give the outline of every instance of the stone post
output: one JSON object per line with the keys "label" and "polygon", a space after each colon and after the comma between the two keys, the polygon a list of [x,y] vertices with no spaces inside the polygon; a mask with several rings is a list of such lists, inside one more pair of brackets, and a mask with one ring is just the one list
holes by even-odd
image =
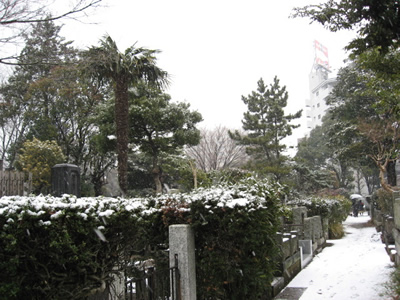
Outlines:
{"label": "stone post", "polygon": [[178,256],[178,265],[180,276],[181,297],[177,299],[186,300],[196,300],[196,283],[195,260],[195,249],[194,234],[190,225],[179,224],[169,226],[169,261],[171,267],[175,265],[175,257]]}
{"label": "stone post", "polygon": [[392,233],[394,238],[396,253],[394,256],[394,259],[397,266],[399,266],[400,264],[400,197],[399,193],[394,193],[393,196],[394,201],[393,207],[394,205],[394,228],[392,229]]}

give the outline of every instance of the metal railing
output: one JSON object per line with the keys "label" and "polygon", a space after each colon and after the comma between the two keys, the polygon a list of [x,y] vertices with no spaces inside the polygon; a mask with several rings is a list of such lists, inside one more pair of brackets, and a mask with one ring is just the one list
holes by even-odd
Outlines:
{"label": "metal railing", "polygon": [[150,267],[142,271],[142,276],[139,278],[131,278],[126,283],[126,300],[181,300],[180,281],[180,276],[178,266],[178,256],[175,254],[174,266],[165,270],[157,270],[153,267]]}

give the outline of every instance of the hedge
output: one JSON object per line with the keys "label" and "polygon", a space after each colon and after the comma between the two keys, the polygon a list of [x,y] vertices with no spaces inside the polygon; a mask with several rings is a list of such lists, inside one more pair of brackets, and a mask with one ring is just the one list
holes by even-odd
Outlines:
{"label": "hedge", "polygon": [[307,214],[309,217],[318,215],[329,220],[329,231],[332,239],[336,236],[341,237],[334,231],[337,231],[336,227],[341,225],[343,221],[345,221],[349,214],[352,205],[351,201],[342,196],[337,195],[337,196],[314,197],[310,197],[306,199],[289,201],[287,204],[290,206],[296,205],[299,206],[304,206],[308,209]]}
{"label": "hedge", "polygon": [[30,197],[4,197],[0,199],[0,291],[0,299],[84,299],[100,290],[112,281],[113,272],[130,270],[134,261],[153,257],[158,267],[168,261],[166,250],[168,246],[168,225],[180,223],[191,224],[195,231],[198,299],[256,299],[262,296],[269,286],[275,272],[278,250],[275,239],[281,213],[280,199],[284,196],[284,189],[279,185],[250,178],[234,186],[221,186],[210,189],[201,189],[191,194],[178,194],[149,198],[126,199],[118,198],[78,198],[66,195],[60,198],[48,196]]}

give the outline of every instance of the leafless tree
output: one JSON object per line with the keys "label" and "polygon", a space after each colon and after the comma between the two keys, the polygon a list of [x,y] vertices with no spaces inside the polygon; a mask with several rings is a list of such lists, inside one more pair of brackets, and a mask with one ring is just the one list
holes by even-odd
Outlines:
{"label": "leafless tree", "polygon": [[[30,24],[46,21],[52,21],[69,18],[70,19],[79,19],[86,16],[89,10],[98,7],[102,0],[74,0],[62,3],[54,0],[0,0],[0,43],[3,53],[6,45],[10,45],[19,42],[24,32],[28,29]],[[17,64],[17,57],[14,55],[10,55],[4,56],[4,53],[0,59],[0,63],[4,64],[13,65]]]}
{"label": "leafless tree", "polygon": [[206,172],[213,170],[219,170],[239,167],[245,163],[247,159],[247,157],[244,146],[236,144],[236,142],[230,138],[227,128],[219,126],[212,130],[202,129],[201,132],[201,142],[196,146],[190,147],[185,150],[187,155],[195,161],[198,168]]}

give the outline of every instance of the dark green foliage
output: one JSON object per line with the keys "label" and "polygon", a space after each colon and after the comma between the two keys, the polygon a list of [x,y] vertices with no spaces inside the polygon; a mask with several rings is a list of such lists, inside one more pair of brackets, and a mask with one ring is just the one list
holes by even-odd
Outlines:
{"label": "dark green foliage", "polygon": [[0,115],[4,122],[0,125],[7,127],[6,124],[12,128],[14,133],[9,138],[8,145],[17,145],[0,151],[8,151],[7,159],[12,167],[19,148],[26,139],[32,139],[34,136],[40,140],[56,140],[62,134],[58,134],[55,113],[52,107],[59,99],[55,82],[50,77],[53,72],[59,67],[65,63],[71,64],[76,59],[77,51],[71,47],[70,42],[66,42],[59,34],[61,27],[57,26],[52,21],[45,21],[32,25],[31,32],[23,35],[25,42],[25,46],[22,50],[18,58],[18,66],[14,69],[12,74],[5,83],[0,86],[0,93],[6,105],[0,105]]}
{"label": "dark green foliage", "polygon": [[398,72],[398,62],[400,58],[398,51],[391,51],[385,55],[381,55],[376,50],[363,53],[348,66],[339,72],[338,81],[327,101],[330,106],[331,118],[335,121],[328,132],[330,147],[343,158],[352,164],[353,168],[360,170],[369,183],[370,193],[374,190],[372,178],[374,173],[371,167],[372,161],[376,166],[375,170],[380,171],[381,185],[388,190],[397,183],[391,181],[388,186],[384,179],[384,173],[389,173],[388,178],[395,178],[394,169],[389,167],[396,160],[400,137],[398,124],[399,116],[399,106],[398,95],[400,87],[400,82]]}
{"label": "dark green foliage", "polygon": [[195,232],[196,248],[197,295],[199,299],[256,299],[263,295],[271,283],[275,268],[275,258],[279,252],[274,240],[281,214],[280,201],[284,194],[282,186],[248,179],[233,186],[224,186],[207,190],[201,190],[189,195],[177,194],[148,199],[77,198],[66,196],[62,198],[42,197],[32,198],[20,197],[0,199],[0,291],[0,299],[84,299],[110,283],[113,272],[122,271],[131,277],[137,270],[131,266],[133,262],[152,257],[159,268],[166,266],[168,258],[165,250],[168,246],[168,225],[180,223],[192,224]]}
{"label": "dark green foliage", "polygon": [[114,99],[114,112],[115,130],[118,166],[118,177],[119,183],[122,193],[126,193],[128,188],[127,183],[127,179],[129,140],[129,89],[143,82],[149,83],[158,86],[163,86],[168,84],[168,73],[156,66],[156,55],[160,52],[157,50],[152,50],[144,48],[139,48],[134,45],[128,48],[123,52],[119,51],[115,41],[108,35],[100,41],[100,46],[91,48],[83,54],[84,60],[82,61],[86,73],[101,84],[105,82],[112,86]]}
{"label": "dark green foliage", "polygon": [[309,199],[301,200],[297,200],[291,201],[287,204],[290,205],[305,206],[307,209],[307,216],[309,217],[318,215],[329,220],[329,232],[331,238],[340,237],[341,233],[341,224],[348,216],[351,209],[352,204],[350,200],[343,196],[337,195],[330,196],[320,196],[310,197]]}
{"label": "dark green foliage", "polygon": [[233,168],[231,169],[227,169],[212,171],[208,173],[207,173],[213,185],[218,184],[231,184],[233,185],[255,175],[253,172],[248,171],[241,169],[237,169]]}
{"label": "dark green foliage", "polygon": [[400,41],[400,2],[397,0],[382,0],[378,1],[372,0],[344,0],[338,1],[330,0],[325,3],[317,5],[311,5],[301,8],[296,8],[295,16],[305,17],[309,17],[313,22],[317,22],[323,25],[329,30],[333,32],[340,30],[346,30],[353,29],[357,30],[358,36],[348,44],[347,49],[352,50],[354,54],[359,54],[369,49],[380,48],[383,52],[387,52],[391,47],[398,48]]}
{"label": "dark green foliage", "polygon": [[385,190],[383,188],[379,188],[381,189],[376,190],[372,196],[372,200],[377,209],[381,211],[383,215],[389,215],[393,216],[394,215],[393,208],[393,201],[394,203],[393,193]]}
{"label": "dark green foliage", "polygon": [[293,186],[298,193],[308,195],[316,192],[322,189],[332,187],[334,183],[334,178],[333,174],[326,170],[314,168],[310,167],[303,163],[297,162],[293,168],[294,173],[293,180]]}
{"label": "dark green foliage", "polygon": [[257,84],[257,91],[253,91],[248,97],[242,96],[242,101],[247,105],[248,111],[244,113],[244,117],[242,121],[245,134],[242,134],[238,131],[230,132],[230,136],[240,144],[246,146],[246,152],[253,158],[249,161],[248,168],[256,171],[261,174],[272,174],[275,179],[279,180],[290,172],[290,168],[285,163],[287,159],[283,153],[286,149],[286,145],[282,144],[282,140],[292,134],[292,130],[300,125],[289,124],[291,121],[301,117],[301,110],[294,114],[284,115],[284,108],[287,106],[288,94],[285,86],[281,87],[279,80],[276,76],[273,83],[267,86],[261,78]]}
{"label": "dark green foliage", "polygon": [[385,284],[385,296],[387,296],[389,300],[390,299],[399,299],[400,295],[400,267],[398,266],[396,266],[394,270],[391,274],[390,281]]}
{"label": "dark green foliage", "polygon": [[334,197],[317,197],[311,198],[307,200],[303,200],[295,203],[304,206],[306,206],[308,210],[308,216],[314,216],[319,215],[324,218],[328,218],[330,222],[336,223],[340,223],[344,221],[347,217],[350,211],[351,207],[351,202],[343,197],[336,196]]}
{"label": "dark green foliage", "polygon": [[185,145],[189,146],[198,145],[200,138],[200,132],[196,127],[198,123],[203,120],[201,114],[196,111],[191,111],[189,103],[175,103],[171,102],[171,97],[158,88],[155,88],[148,85],[138,85],[135,92],[131,96],[131,101],[129,114],[130,128],[129,135],[130,141],[139,147],[140,151],[146,155],[151,161],[149,168],[154,180],[154,184],[156,189],[156,193],[162,193],[162,178],[163,174],[162,157],[174,154],[179,154]]}
{"label": "dark green foliage", "polygon": [[[328,112],[324,117],[322,125],[315,128],[311,131],[309,137],[304,137],[299,144],[297,153],[295,159],[298,164],[295,168],[298,172],[298,175],[307,181],[303,187],[307,187],[307,189],[300,188],[300,190],[312,192],[317,190],[322,187],[339,188],[352,188],[353,176],[353,171],[350,169],[352,161],[346,156],[344,152],[336,143],[344,143],[350,139],[355,137],[347,131],[339,128],[343,123],[336,122]],[[301,181],[301,178],[296,179]]]}
{"label": "dark green foliage", "polygon": [[78,53],[60,34],[61,27],[50,21],[43,21],[32,26],[32,31],[24,36],[26,45],[18,57],[20,65],[15,68],[12,74],[0,88],[0,93],[6,105],[0,105],[0,116],[3,135],[0,138],[5,149],[0,149],[0,156],[8,162],[10,168],[14,168],[18,153],[25,141],[34,137],[42,141],[48,140],[57,142],[66,157],[66,161],[80,166],[85,187],[84,191],[94,190],[97,196],[102,187],[105,169],[115,162],[110,152],[100,150],[102,144],[98,137],[97,129],[103,130],[99,106],[107,95],[109,86],[105,85],[101,86],[95,85],[89,78],[84,76],[80,67],[83,65]]}
{"label": "dark green foliage", "polygon": [[[117,212],[110,217],[94,218],[90,213],[83,215],[85,210],[77,204],[68,203],[70,199],[64,199],[65,208],[57,211],[35,211],[34,204],[27,206],[18,212],[19,217],[15,217],[12,221],[1,216],[0,221],[2,228],[0,235],[2,266],[0,290],[2,291],[0,299],[84,299],[95,290],[110,282],[113,269],[126,253],[136,247],[143,248],[139,244],[146,236],[143,232],[139,232],[134,220],[127,211]],[[105,237],[103,241],[95,232],[101,231]],[[104,229],[97,229],[102,225]],[[96,210],[96,206],[90,209]]]}
{"label": "dark green foliage", "polygon": [[[192,224],[195,231],[198,297],[200,299],[257,299],[266,293],[277,267],[278,248],[275,242],[275,236],[280,224],[279,218],[281,214],[280,203],[283,191],[279,185],[271,185],[266,182],[260,182],[251,178],[240,181],[236,186],[228,186],[213,190],[203,190],[198,192],[196,196],[197,200],[185,205],[178,199],[170,200],[176,205],[169,205],[164,214],[165,223],[171,224],[177,220],[185,219]],[[245,202],[245,205],[229,205],[229,201],[224,198],[239,202]],[[183,214],[181,208],[190,208],[190,212]]]}

